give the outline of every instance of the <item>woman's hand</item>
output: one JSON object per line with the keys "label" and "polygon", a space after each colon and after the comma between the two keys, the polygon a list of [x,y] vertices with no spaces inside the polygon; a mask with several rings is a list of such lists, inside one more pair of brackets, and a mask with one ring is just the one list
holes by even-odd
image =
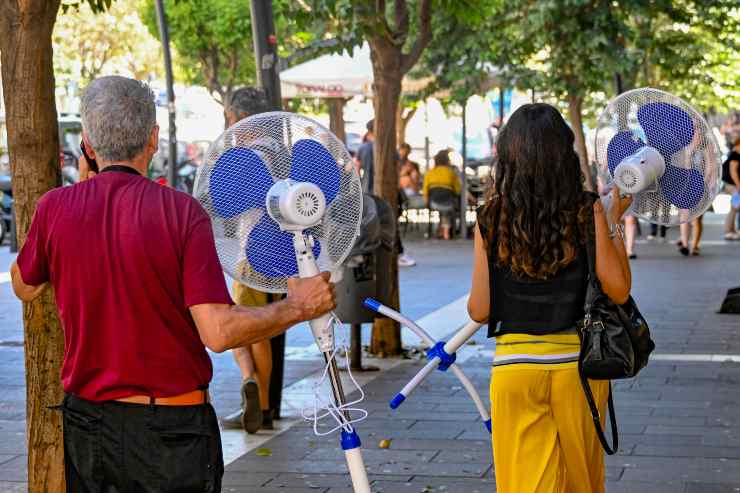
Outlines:
{"label": "woman's hand", "polygon": [[629,208],[632,202],[632,196],[622,196],[618,187],[613,186],[610,192],[609,202],[609,208],[607,212],[607,219],[610,224],[616,224],[620,223],[625,213]]}

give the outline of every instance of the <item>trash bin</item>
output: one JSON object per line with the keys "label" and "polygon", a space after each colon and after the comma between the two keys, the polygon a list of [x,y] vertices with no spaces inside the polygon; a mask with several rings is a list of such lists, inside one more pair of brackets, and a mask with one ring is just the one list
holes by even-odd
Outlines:
{"label": "trash bin", "polygon": [[351,324],[350,368],[355,371],[372,370],[362,367],[362,352],[361,327],[363,323],[372,323],[377,314],[363,306],[364,298],[372,297],[386,304],[390,302],[390,283],[388,278],[395,240],[396,219],[394,212],[386,201],[369,194],[363,194],[363,213],[359,237],[345,262],[341,281],[336,285],[337,301],[336,315],[344,323]]}

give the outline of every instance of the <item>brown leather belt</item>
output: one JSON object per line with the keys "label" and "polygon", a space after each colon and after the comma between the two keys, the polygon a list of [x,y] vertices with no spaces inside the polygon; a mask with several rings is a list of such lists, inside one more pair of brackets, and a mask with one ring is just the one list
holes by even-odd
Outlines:
{"label": "brown leather belt", "polygon": [[173,406],[187,406],[198,405],[210,402],[210,397],[207,390],[197,390],[174,396],[152,398],[154,397],[143,395],[134,395],[114,400],[119,402],[150,405]]}

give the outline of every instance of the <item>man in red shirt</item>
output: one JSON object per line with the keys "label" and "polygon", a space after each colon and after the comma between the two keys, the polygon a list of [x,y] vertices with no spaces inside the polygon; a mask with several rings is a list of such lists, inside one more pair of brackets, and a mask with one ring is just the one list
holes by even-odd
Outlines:
{"label": "man in red shirt", "polygon": [[206,492],[220,491],[223,466],[218,425],[207,391],[213,369],[206,348],[220,352],[277,335],[298,322],[314,318],[334,308],[334,293],[327,274],[306,280],[291,279],[287,299],[261,308],[233,306],[217,256],[209,216],[194,198],[146,179],[148,165],[157,148],[158,137],[153,92],[143,83],[122,77],[104,77],[93,81],[84,93],[81,106],[84,143],[89,156],[99,162],[100,174],[74,186],[52,190],[40,198],[26,242],[11,269],[14,291],[21,300],[31,301],[49,284],[53,285],[65,337],[65,353],[61,377],[66,395],[63,405],[67,491]]}

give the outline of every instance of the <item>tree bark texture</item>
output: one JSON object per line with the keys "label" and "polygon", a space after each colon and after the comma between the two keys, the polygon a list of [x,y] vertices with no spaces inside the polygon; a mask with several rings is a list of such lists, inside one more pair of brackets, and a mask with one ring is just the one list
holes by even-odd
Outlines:
{"label": "tree bark texture", "polygon": [[568,95],[569,113],[569,117],[573,131],[575,135],[575,143],[576,151],[580,159],[581,170],[585,178],[585,188],[592,191],[595,190],[592,178],[591,168],[589,164],[589,161],[582,121],[582,97],[575,95]]}
{"label": "tree bark texture", "polygon": [[345,122],[343,112],[347,100],[343,98],[329,98],[328,101],[330,121],[330,131],[342,142],[346,144],[346,139]]}
{"label": "tree bark texture", "polygon": [[[374,75],[373,85],[375,122],[374,133],[374,194],[387,201],[393,211],[398,209],[398,174],[396,160],[396,112],[400,98],[402,78],[401,63],[402,56],[400,48],[383,39],[371,39],[371,57]],[[370,353],[382,356],[391,356],[400,354],[402,349],[400,327],[398,323],[388,318],[377,318],[373,327],[370,346]],[[396,252],[391,257],[389,278],[391,279],[390,300],[392,308],[399,309],[398,265]]]}
{"label": "tree bark texture", "polygon": [[[54,90],[51,35],[61,0],[4,0],[0,6],[0,51],[10,159],[19,245],[23,245],[39,198],[47,191],[60,185],[59,146]],[[32,493],[44,492],[55,493],[65,491],[61,415],[48,407],[60,403],[63,396],[60,378],[60,368],[63,356],[64,341],[52,290],[47,288],[40,297],[23,307],[27,399],[28,491]]]}

